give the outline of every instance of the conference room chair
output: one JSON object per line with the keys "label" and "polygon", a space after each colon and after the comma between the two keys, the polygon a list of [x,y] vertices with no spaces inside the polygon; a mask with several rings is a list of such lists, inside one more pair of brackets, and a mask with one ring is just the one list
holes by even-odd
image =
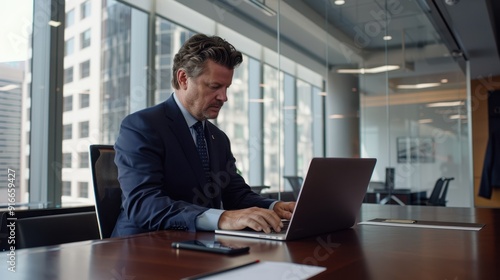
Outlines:
{"label": "conference room chair", "polygon": [[303,178],[300,176],[283,176],[283,178],[287,179],[287,180],[292,188],[294,198],[297,199],[301,188],[303,183]]}
{"label": "conference room chair", "polygon": [[436,182],[430,196],[429,196],[428,200],[423,203],[424,205],[435,206],[446,206],[446,197],[448,192],[448,188],[450,181],[455,179],[452,177],[440,177]]}
{"label": "conference room chair", "polygon": [[118,179],[118,172],[117,167],[114,162],[115,152],[113,145],[89,145],[89,156],[92,176],[95,199],[96,214],[99,227],[98,226],[101,239],[108,238],[110,237],[114,228],[118,216],[120,212],[121,204],[121,197],[122,193]]}
{"label": "conference room chair", "polygon": [[98,225],[94,211],[87,212],[41,216],[16,219],[16,248],[29,248],[43,246],[55,245],[72,242],[99,239]]}

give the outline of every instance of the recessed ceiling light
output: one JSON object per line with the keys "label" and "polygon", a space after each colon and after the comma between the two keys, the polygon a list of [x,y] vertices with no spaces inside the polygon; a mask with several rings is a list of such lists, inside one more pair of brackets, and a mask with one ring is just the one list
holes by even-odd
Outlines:
{"label": "recessed ceiling light", "polygon": [[427,107],[453,107],[460,106],[464,105],[464,101],[451,101],[449,102],[442,102],[430,103],[425,106]]}
{"label": "recessed ceiling light", "polygon": [[383,66],[376,67],[370,68],[350,69],[339,69],[338,68],[337,73],[351,74],[374,74],[389,71],[400,69],[400,65],[385,65]]}
{"label": "recessed ceiling light", "polygon": [[420,83],[418,84],[400,85],[397,86],[398,89],[420,89],[427,88],[436,87],[441,85],[441,83]]}
{"label": "recessed ceiling light", "polygon": [[456,115],[451,115],[450,114],[449,119],[467,119],[467,116],[458,114]]}
{"label": "recessed ceiling light", "polygon": [[422,119],[418,120],[418,123],[423,124],[427,123],[431,123],[434,121],[431,119]]}
{"label": "recessed ceiling light", "polygon": [[335,0],[334,3],[336,5],[341,5],[345,4],[345,0]]}
{"label": "recessed ceiling light", "polygon": [[444,84],[444,83],[448,83],[448,79],[441,79],[441,81],[440,82]]}
{"label": "recessed ceiling light", "polygon": [[392,36],[388,35],[384,35],[386,36],[383,36],[383,40],[387,41],[392,40]]}

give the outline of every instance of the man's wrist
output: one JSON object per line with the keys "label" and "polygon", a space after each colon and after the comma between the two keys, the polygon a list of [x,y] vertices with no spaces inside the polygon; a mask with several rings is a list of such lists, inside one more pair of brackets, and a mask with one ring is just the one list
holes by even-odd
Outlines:
{"label": "man's wrist", "polygon": [[218,224],[220,217],[224,211],[225,210],[211,208],[197,216],[195,222],[196,230],[205,231],[213,231],[217,229],[218,229]]}

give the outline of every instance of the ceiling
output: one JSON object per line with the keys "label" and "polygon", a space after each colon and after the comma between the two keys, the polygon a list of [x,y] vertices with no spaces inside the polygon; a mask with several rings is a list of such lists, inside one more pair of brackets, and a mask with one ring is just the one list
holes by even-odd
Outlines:
{"label": "ceiling", "polygon": [[[271,36],[276,36],[278,29],[280,34],[280,40],[321,63],[327,60],[331,67],[346,64],[376,64],[387,59],[391,60],[391,53],[401,61],[402,54],[406,60],[417,63],[418,68],[426,75],[432,74],[436,67],[442,68],[442,63],[458,62],[465,70],[465,60],[470,60],[471,78],[483,76],[500,75],[500,63],[497,32],[500,19],[493,16],[500,13],[500,3],[490,0],[346,0],[343,6],[334,5],[332,0],[256,0],[275,11],[279,11],[279,28],[276,16],[269,16],[261,12],[247,0],[206,0],[205,2],[222,7]],[[200,1],[183,0],[182,3],[205,14]],[[383,35],[391,35],[393,40],[387,41],[382,40]],[[331,47],[325,52],[325,43]],[[444,2],[455,3],[450,6]],[[344,50],[349,48],[349,54]]]}
{"label": "ceiling", "polygon": [[[470,61],[470,78],[488,81],[488,77],[500,75],[499,38],[496,31],[500,31],[500,14],[500,1],[490,0],[347,0],[343,6],[334,5],[333,0],[257,0],[278,13],[279,17],[265,14],[248,0],[176,0],[184,5],[223,24],[270,49],[276,50],[278,43],[288,46],[279,48],[282,54],[319,73],[323,73],[326,61],[327,69],[369,67],[382,64],[403,64],[403,70],[387,72],[390,91],[396,92],[393,86],[397,84],[429,82],[439,77],[448,79],[451,83],[438,91],[427,90],[423,93],[401,90],[397,91],[401,99],[393,98],[394,102],[422,104],[421,112],[426,111],[425,115],[437,120],[442,119],[444,128],[451,126],[448,120],[440,115],[454,115],[465,111],[464,105],[451,108],[427,108],[424,104],[434,101],[456,100],[457,96],[452,89],[460,89],[462,98],[465,97],[465,62]],[[379,75],[364,75],[359,90],[375,103],[385,91],[387,79]],[[212,11],[223,9],[239,20],[232,21]],[[299,52],[315,63],[318,68],[301,59]],[[392,39],[388,41],[382,39],[384,35],[391,35]],[[369,88],[362,87],[369,84]],[[385,98],[380,102],[386,102]]]}

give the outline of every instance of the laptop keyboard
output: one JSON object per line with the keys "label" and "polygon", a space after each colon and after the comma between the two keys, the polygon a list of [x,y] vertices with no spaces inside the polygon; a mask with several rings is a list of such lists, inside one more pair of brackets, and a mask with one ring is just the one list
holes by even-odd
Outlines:
{"label": "laptop keyboard", "polygon": [[[283,226],[280,232],[279,233],[286,233],[287,230],[290,222],[289,220],[282,219]],[[251,231],[254,232],[256,231],[252,229],[248,227],[243,230],[247,231]],[[276,233],[278,232],[276,232],[272,229],[271,228],[271,233]]]}
{"label": "laptop keyboard", "polygon": [[[287,231],[290,221],[288,220],[282,219],[283,227],[282,226],[280,234],[281,233],[285,233]],[[276,233],[274,232],[276,231],[272,230],[273,233]]]}

